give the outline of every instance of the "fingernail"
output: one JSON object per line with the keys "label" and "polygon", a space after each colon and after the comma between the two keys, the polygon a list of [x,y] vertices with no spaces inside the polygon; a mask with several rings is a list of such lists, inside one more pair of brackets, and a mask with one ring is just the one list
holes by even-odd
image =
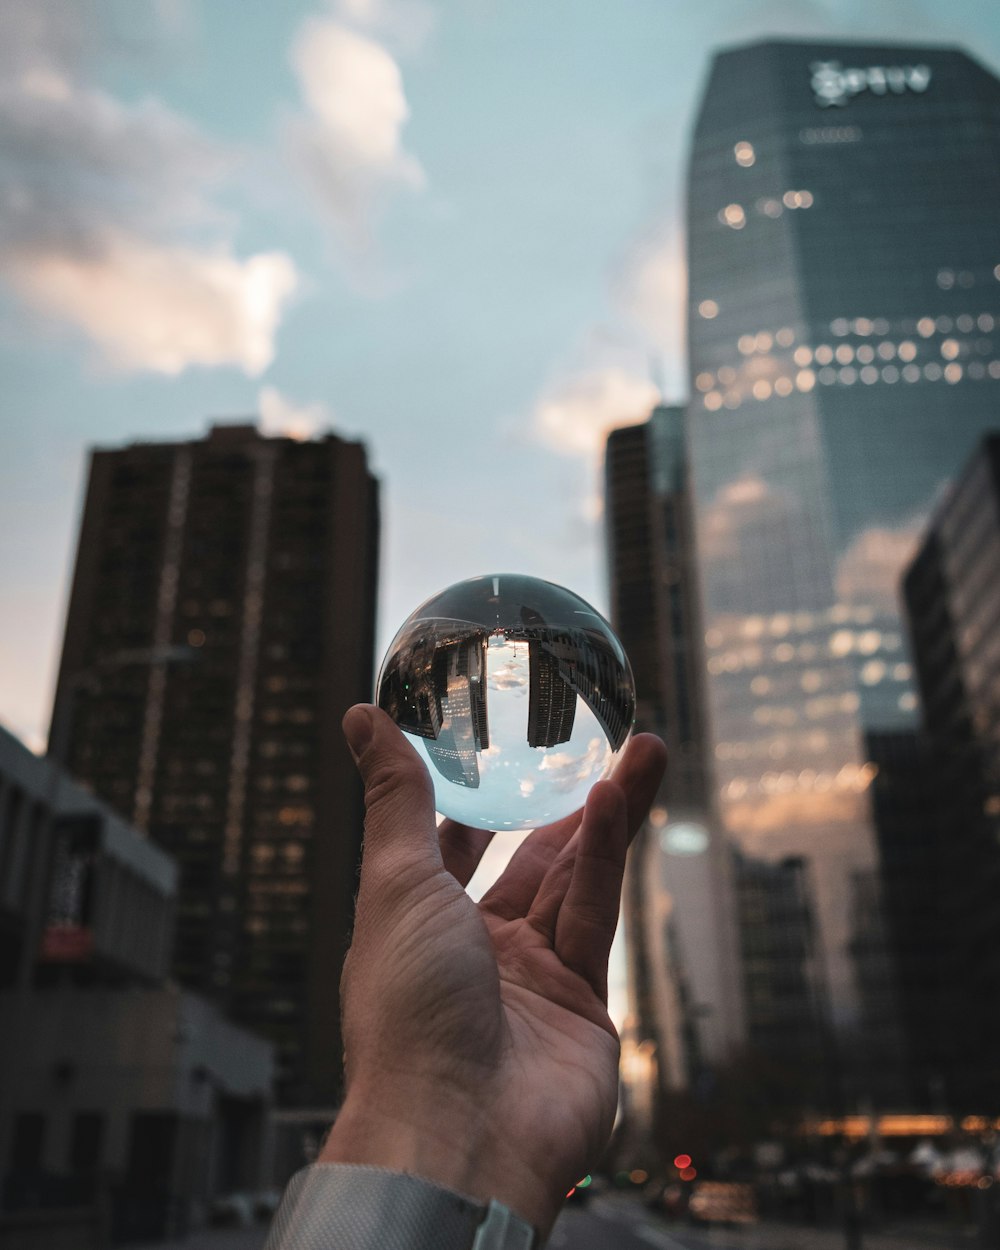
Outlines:
{"label": "fingernail", "polygon": [[343,732],[353,756],[357,759],[372,739],[374,729],[371,709],[363,705],[356,705],[347,712],[342,723]]}

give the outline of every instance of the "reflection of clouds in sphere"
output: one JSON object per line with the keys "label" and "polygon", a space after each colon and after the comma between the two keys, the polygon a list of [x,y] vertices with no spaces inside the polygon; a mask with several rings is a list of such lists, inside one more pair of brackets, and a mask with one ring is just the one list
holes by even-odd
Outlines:
{"label": "reflection of clouds in sphere", "polygon": [[555,820],[581,806],[593,784],[610,772],[631,731],[634,715],[634,690],[627,658],[609,626],[579,597],[552,584],[517,575],[502,575],[461,582],[419,607],[404,624],[386,655],[378,680],[378,702],[406,732],[429,768],[439,810],[464,823],[492,829],[525,829]]}

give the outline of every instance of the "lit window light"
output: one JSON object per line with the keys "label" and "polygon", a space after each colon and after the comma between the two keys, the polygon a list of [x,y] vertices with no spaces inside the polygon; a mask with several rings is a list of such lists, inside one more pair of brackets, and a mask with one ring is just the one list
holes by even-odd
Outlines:
{"label": "lit window light", "polygon": [[734,229],[742,229],[746,223],[746,218],[744,209],[737,203],[733,203],[728,205],[720,211],[719,218],[722,223]]}
{"label": "lit window light", "polygon": [[756,348],[756,337],[753,335],[745,334],[740,336],[737,345],[739,352],[743,355],[752,355]]}
{"label": "lit window light", "polygon": [[748,168],[754,164],[756,159],[753,145],[746,141],[740,141],[735,144],[734,151],[735,158],[737,162],[741,167]]}
{"label": "lit window light", "polygon": [[936,328],[934,319],[926,316],[919,319],[917,323],[917,330],[920,335],[925,338],[929,337],[934,334]]}
{"label": "lit window light", "polygon": [[718,371],[718,379],[721,384],[725,386],[730,386],[736,379],[736,370],[729,366],[723,366]]}
{"label": "lit window light", "polygon": [[879,376],[878,369],[872,365],[866,365],[860,371],[860,379],[864,384],[869,385],[873,384],[878,381]]}
{"label": "lit window light", "polygon": [[804,345],[797,347],[793,355],[794,362],[801,367],[809,365],[812,361],[812,350],[807,346]]}
{"label": "lit window light", "polygon": [[909,383],[914,383],[920,380],[921,374],[920,368],[915,364],[906,364],[902,371],[903,380]]}
{"label": "lit window light", "polygon": [[960,352],[960,346],[957,340],[949,338],[942,341],[940,348],[941,355],[947,360],[955,360],[958,356]]}
{"label": "lit window light", "polygon": [[816,374],[810,369],[803,369],[796,374],[795,383],[798,390],[803,393],[808,393],[813,389],[816,383]]}
{"label": "lit window light", "polygon": [[786,376],[781,376],[774,381],[774,390],[776,394],[782,397],[786,397],[793,392],[793,385],[792,380]]}
{"label": "lit window light", "polygon": [[703,372],[698,374],[695,380],[695,384],[698,390],[705,392],[711,390],[714,384],[714,380],[713,375],[709,372]]}
{"label": "lit window light", "polygon": [[830,324],[831,333],[836,336],[842,337],[848,334],[850,326],[847,319],[841,317],[833,320]]}
{"label": "lit window light", "polygon": [[794,341],[794,331],[789,327],[782,327],[776,332],[775,339],[778,345],[782,347],[790,347]]}
{"label": "lit window light", "polygon": [[834,357],[833,349],[828,345],[822,344],[815,349],[814,354],[815,361],[821,365],[825,365],[831,363]]}
{"label": "lit window light", "polygon": [[847,385],[852,385],[857,379],[857,370],[852,366],[845,366],[839,370],[839,379],[842,384]]}
{"label": "lit window light", "polygon": [[887,365],[882,370],[882,378],[884,382],[892,384],[898,381],[900,375],[899,370],[895,365]]}
{"label": "lit window light", "polygon": [[722,406],[722,395],[717,391],[710,391],[705,394],[703,401],[705,408],[711,411],[716,411]]}
{"label": "lit window light", "polygon": [[864,364],[869,364],[875,359],[875,351],[870,344],[861,344],[856,351],[856,358],[859,363]]}
{"label": "lit window light", "polygon": [[853,326],[854,332],[858,335],[867,336],[873,333],[874,328],[874,324],[869,318],[859,317],[854,320]]}
{"label": "lit window light", "polygon": [[879,358],[885,361],[891,361],[896,353],[895,345],[889,341],[883,341],[878,345],[877,352]]}
{"label": "lit window light", "polygon": [[761,401],[766,400],[771,397],[772,389],[771,383],[764,379],[758,379],[753,385],[752,391],[755,398]]}
{"label": "lit window light", "polygon": [[953,384],[961,380],[963,373],[962,365],[953,362],[945,366],[944,371],[944,377],[947,382]]}
{"label": "lit window light", "polygon": [[917,347],[912,341],[906,340],[899,344],[898,351],[899,358],[905,362],[913,361],[917,354]]}
{"label": "lit window light", "polygon": [[699,315],[703,318],[709,320],[714,319],[718,314],[719,310],[719,306],[717,302],[711,299],[707,299],[700,302],[698,306]]}
{"label": "lit window light", "polygon": [[771,334],[766,332],[761,332],[756,335],[756,349],[758,352],[765,353],[770,351],[773,345],[773,339]]}
{"label": "lit window light", "polygon": [[926,379],[933,381],[939,380],[942,376],[942,369],[940,365],[935,362],[931,362],[924,366],[923,372]]}
{"label": "lit window light", "polygon": [[845,365],[850,364],[854,357],[854,350],[849,344],[841,344],[836,347],[835,356],[838,363]]}

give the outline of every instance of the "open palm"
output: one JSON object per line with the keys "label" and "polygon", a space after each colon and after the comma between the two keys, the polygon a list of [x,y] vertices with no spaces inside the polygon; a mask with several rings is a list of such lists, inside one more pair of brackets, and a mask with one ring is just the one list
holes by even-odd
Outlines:
{"label": "open palm", "polygon": [[436,827],[431,782],[420,759],[392,721],[377,709],[353,709],[344,722],[350,740],[364,715],[366,744],[353,744],[366,785],[366,843],[354,938],[342,984],[348,1096],[322,1157],[332,1160],[370,1162],[414,1172],[480,1198],[497,1197],[545,1231],[570,1185],[595,1162],[611,1130],[617,1099],[618,1037],[607,1012],[607,960],[617,921],[626,847],[649,807],[663,772],[665,751],[658,739],[643,734],[632,741],[612,780],[595,786],[583,811],[530,833],[478,905],[464,891],[493,834],[448,821]]}

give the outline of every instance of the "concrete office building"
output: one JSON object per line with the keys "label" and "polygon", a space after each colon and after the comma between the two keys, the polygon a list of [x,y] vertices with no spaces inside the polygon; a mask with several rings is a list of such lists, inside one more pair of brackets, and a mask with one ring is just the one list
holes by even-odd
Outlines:
{"label": "concrete office building", "polygon": [[[263,438],[252,425],[220,425],[201,440],[139,444],[93,452],[52,724],[67,743],[67,768],[177,860],[181,872],[172,970],[181,983],[209,995],[233,1018],[272,1039],[277,1045],[281,1098],[287,1102],[332,1106],[339,1094],[338,966],[349,937],[363,817],[360,787],[339,726],[348,705],[371,697],[378,532],[377,488],[361,445],[330,436],[311,442]],[[131,652],[169,648],[188,649],[187,662],[129,664]]]}
{"label": "concrete office building", "polygon": [[605,465],[606,536],[611,618],[630,658],[636,682],[638,729],[657,733],[669,746],[668,768],[660,796],[634,847],[624,893],[632,1003],[637,1031],[656,1044],[662,1087],[685,1085],[702,1065],[723,1061],[743,1039],[744,1031],[731,860],[719,828],[705,755],[701,630],[694,559],[683,408],[660,406],[644,424],[617,429],[608,438]]}
{"label": "concrete office building", "polygon": [[[958,470],[984,430],[997,425],[1000,404],[1000,82],[957,49],[770,41],[719,53],[709,74],[693,140],[688,193],[690,408],[689,443],[707,674],[708,733],[722,823],[745,854],[774,861],[801,856],[815,903],[823,980],[832,1017],[842,1035],[878,1034],[858,1043],[891,1052],[892,1019],[861,997],[877,982],[872,889],[879,859],[870,786],[876,771],[866,735],[913,728],[917,705],[897,600],[898,579],[943,483]],[[869,926],[866,934],[853,931],[852,916]]]}
{"label": "concrete office building", "polygon": [[109,1233],[119,1242],[178,1233],[206,1217],[213,1198],[236,1191],[259,1191],[269,1184],[269,1126],[274,1070],[273,1049],[266,1041],[226,1021],[216,1006],[167,982],[179,871],[172,858],[0,728],[0,1090],[0,1240],[7,1244],[84,1244]]}

